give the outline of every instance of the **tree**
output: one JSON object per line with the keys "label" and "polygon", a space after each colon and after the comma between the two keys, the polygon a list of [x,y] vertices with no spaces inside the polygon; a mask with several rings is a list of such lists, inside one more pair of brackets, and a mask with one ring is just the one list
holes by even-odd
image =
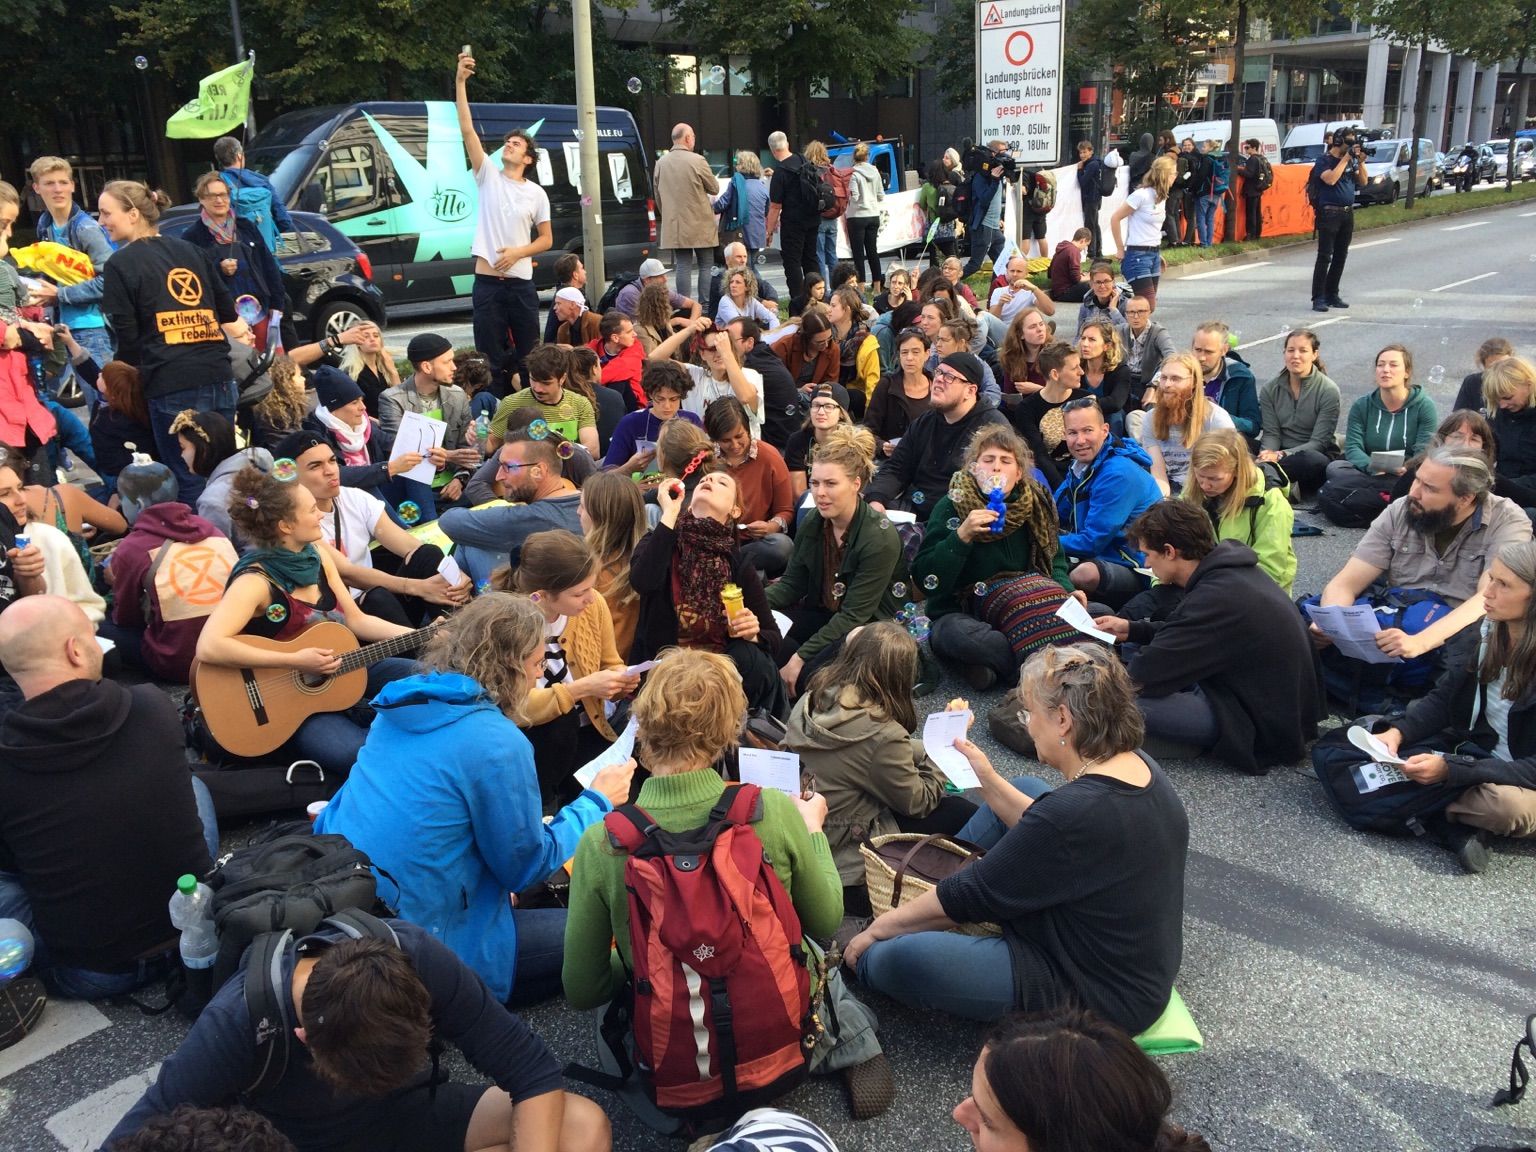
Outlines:
{"label": "tree", "polygon": [[[1368,15],[1377,32],[1418,48],[1418,68],[1421,73],[1430,46],[1452,22],[1450,13],[1455,6],[1440,0],[1374,0]],[[1417,138],[1422,131],[1427,116],[1428,88],[1421,75],[1417,79],[1413,122],[1415,139],[1410,141],[1409,179],[1405,207],[1412,209],[1416,199],[1419,153]]]}
{"label": "tree", "polygon": [[[1536,53],[1536,0],[1480,0],[1475,4],[1460,5],[1448,18],[1439,38],[1451,50],[1488,64],[1510,57],[1516,58],[1516,73],[1521,76],[1522,92],[1520,111],[1524,111],[1524,66]],[[1506,162],[1506,192],[1512,189],[1515,171],[1512,140]],[[1523,127],[1523,117],[1516,116],[1513,123],[1514,132]]]}
{"label": "tree", "polygon": [[917,10],[916,0],[790,0],[786,3],[721,4],[716,0],[658,0],[658,6],[678,28],[686,28],[693,48],[702,56],[746,56],[753,72],[752,92],[776,98],[785,112],[786,126],[798,141],[809,136],[815,127],[809,116],[809,98],[813,81],[837,78],[857,92],[870,93],[881,80],[909,71],[923,41],[919,32],[904,21]]}

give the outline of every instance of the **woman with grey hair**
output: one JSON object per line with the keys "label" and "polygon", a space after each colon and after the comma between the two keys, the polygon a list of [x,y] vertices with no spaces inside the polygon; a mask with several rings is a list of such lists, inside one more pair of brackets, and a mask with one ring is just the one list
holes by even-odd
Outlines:
{"label": "woman with grey hair", "polygon": [[740,150],[736,154],[731,180],[713,204],[714,211],[721,216],[721,229],[727,233],[738,233],[748,252],[749,266],[756,268],[759,253],[767,244],[766,217],[769,195],[769,188],[758,156],[750,150]]}

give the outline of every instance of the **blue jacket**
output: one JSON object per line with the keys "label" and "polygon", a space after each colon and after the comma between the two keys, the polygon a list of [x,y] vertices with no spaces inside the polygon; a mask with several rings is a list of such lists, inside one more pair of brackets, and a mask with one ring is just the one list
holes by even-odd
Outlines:
{"label": "blue jacket", "polygon": [[267,247],[256,224],[248,219],[235,217],[236,243],[227,249],[217,244],[210,230],[199,217],[183,235],[189,243],[209,251],[216,268],[223,259],[234,258],[240,264],[235,277],[228,280],[232,295],[238,296],[248,287],[254,287],[259,300],[266,309],[285,310],[287,306],[281,268],[273,254]]}
{"label": "blue jacket", "polygon": [[1061,528],[1061,548],[1067,555],[1081,560],[1096,559],[1136,567],[1142,563],[1141,554],[1130,547],[1124,528],[1163,496],[1150,471],[1151,458],[1141,445],[1133,441],[1111,436],[1081,477],[1071,469],[1054,494]]}
{"label": "blue jacket", "polygon": [[288,212],[281,196],[267,177],[246,168],[228,168],[221,171],[221,177],[231,186],[232,196],[241,186],[264,188],[271,193],[273,221],[279,232],[296,232],[298,229]]}
{"label": "blue jacket", "polygon": [[1224,362],[1224,376],[1216,402],[1232,419],[1237,430],[1245,436],[1253,439],[1262,433],[1262,416],[1254,373],[1248,365],[1232,357],[1225,357]]}
{"label": "blue jacket", "polygon": [[84,253],[92,260],[95,274],[91,279],[75,285],[58,287],[59,320],[73,330],[107,326],[101,306],[104,290],[104,266],[116,249],[100,225],[77,204],[62,231],[55,227],[51,214],[44,212],[39,218],[35,231],[38,240],[52,240]]}
{"label": "blue jacket", "polygon": [[498,1000],[507,1001],[515,979],[516,925],[507,895],[545,878],[573,856],[582,832],[612,809],[606,797],[589,789],[544,824],[532,748],[523,733],[494,705],[477,682],[461,674],[429,672],[390,683],[372,701],[377,717],[346,783],[316,822],[316,831],[341,834],[370,856],[380,871],[379,892],[400,914],[444,943],[484,980]]}

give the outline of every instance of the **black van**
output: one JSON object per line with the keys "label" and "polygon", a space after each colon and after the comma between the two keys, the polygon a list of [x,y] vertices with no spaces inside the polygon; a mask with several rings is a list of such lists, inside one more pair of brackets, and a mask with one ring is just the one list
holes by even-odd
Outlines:
{"label": "black van", "polygon": [[[322,214],[361,248],[373,266],[375,280],[390,305],[469,297],[474,266],[470,251],[476,221],[477,189],[467,161],[454,104],[441,101],[410,102],[368,102],[293,112],[277,118],[260,131],[245,151],[247,166],[269,177],[288,207]],[[535,262],[535,283],[541,288],[553,287],[553,265],[561,253],[582,250],[578,113],[574,106],[514,104],[470,104],[472,116],[487,153],[495,160],[508,130],[529,129],[540,147],[540,160],[531,175],[550,195],[553,244]],[[622,108],[597,108],[606,261],[611,270],[635,269],[655,248],[659,236],[646,151],[633,116]]]}

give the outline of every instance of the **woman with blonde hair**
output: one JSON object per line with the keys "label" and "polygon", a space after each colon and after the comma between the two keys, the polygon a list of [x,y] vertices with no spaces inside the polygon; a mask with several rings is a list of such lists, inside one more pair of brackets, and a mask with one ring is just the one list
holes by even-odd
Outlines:
{"label": "woman with blonde hair", "polygon": [[1192,353],[1178,352],[1164,361],[1159,370],[1156,405],[1143,421],[1136,437],[1151,457],[1151,473],[1165,497],[1183,485],[1188,474],[1190,449],[1200,436],[1211,430],[1235,427],[1229,415],[1205,396],[1201,366]]}
{"label": "woman with blonde hair", "polygon": [[1203,508],[1209,515],[1218,541],[1234,539],[1255,550],[1261,568],[1290,596],[1298,563],[1290,538],[1295,516],[1284,487],[1271,486],[1251,455],[1244,437],[1234,429],[1220,429],[1202,434],[1192,446],[1182,499]]}
{"label": "woman with blonde hair", "polygon": [[577,770],[603,752],[617,737],[608,720],[609,705],[633,693],[639,682],[617,650],[612,620],[605,600],[596,592],[598,561],[583,538],[561,528],[531,534],[523,542],[516,569],[498,569],[491,579],[495,589],[523,593],[537,606],[545,621],[542,669],[527,694],[522,727],[533,747],[545,807],[557,799],[568,800],[581,790],[572,779]]}
{"label": "woman with blonde hair", "polygon": [[[954,744],[975,769],[986,803],[957,835],[986,849],[986,855],[922,895],[877,918],[845,947],[844,960],[864,983],[911,1006],[979,1020],[995,1020],[1015,1010],[1038,1011],[1075,1004],[1092,1009],[1133,1035],[1146,1030],[1166,1009],[1180,962],[1188,823],[1183,804],[1162,769],[1140,750],[1145,731],[1133,684],[1115,652],[1100,644],[1045,648],[1024,664],[1016,701],[1040,760],[1066,780],[1058,789],[1033,776],[1004,780],[978,746],[963,738]],[[961,936],[950,929],[983,921],[1001,924],[1002,936]]]}
{"label": "woman with blonde hair", "polygon": [[[832,274],[838,262],[836,247],[841,217],[819,219],[816,238],[816,252],[820,273],[829,293],[836,287]],[[825,144],[816,140],[812,140],[803,147],[802,156],[807,164],[818,170],[817,177],[833,167]]]}
{"label": "woman with blonde hair", "polygon": [[1536,367],[1520,356],[1507,356],[1486,367],[1483,372],[1483,396],[1497,442],[1497,470],[1500,477],[1527,485],[1536,482]]}
{"label": "woman with blonde hair", "polygon": [[877,338],[871,334],[864,318],[863,297],[857,289],[845,286],[835,290],[828,301],[827,318],[832,326],[833,339],[839,346],[839,381],[849,392],[851,416],[856,420],[862,419],[869,395],[873,393],[880,377],[880,356]]}
{"label": "woman with blonde hair", "polygon": [[[1121,274],[1130,283],[1134,295],[1146,298],[1155,304],[1162,263],[1161,251],[1167,200],[1178,166],[1172,156],[1160,155],[1152,163],[1141,184],[1111,216],[1110,224]],[[1123,229],[1129,220],[1128,232]]]}
{"label": "woman with blonde hair", "polygon": [[[373,418],[378,419],[378,400],[384,391],[400,385],[400,378],[394,359],[384,346],[382,333],[377,324],[369,320],[357,320],[346,331],[357,331],[357,343],[345,345],[339,367],[356,382],[363,393],[367,412]],[[461,385],[470,396],[477,390],[467,385],[467,381]]]}
{"label": "woman with blonde hair", "polygon": [[740,239],[747,250],[749,266],[756,268],[759,252],[767,245],[766,216],[769,199],[769,185],[763,178],[762,165],[756,153],[742,149],[736,153],[731,181],[713,204],[713,211],[721,217],[721,228],[728,233],[739,233]]}
{"label": "woman with blonde hair", "polygon": [[301,427],[308,412],[305,379],[298,366],[286,355],[279,355],[273,361],[268,373],[273,387],[255,406],[251,413],[252,423],[250,442],[253,446],[269,450]]}
{"label": "woman with blonde hair", "polygon": [[766,331],[778,328],[779,320],[777,311],[766,306],[758,297],[757,275],[747,269],[733,269],[726,273],[725,288],[717,308],[715,318],[717,325],[723,326],[738,318],[749,317],[758,322]]}
{"label": "woman with blonde hair", "polygon": [[855,628],[878,619],[893,619],[901,602],[892,589],[904,576],[901,539],[884,514],[871,508],[860,493],[872,476],[873,437],[865,428],[834,429],[819,448],[811,465],[810,489],[814,506],[799,526],[785,576],[768,589],[769,606],[786,614],[793,624],[780,649],[780,674],[792,697],[819,667],[835,657],[847,635]]}
{"label": "woman with blonde hair", "polygon": [[578,515],[586,542],[598,565],[597,579],[594,587],[607,603],[614,630],[616,647],[621,656],[628,656],[633,645],[640,607],[638,594],[631,584],[630,565],[635,546],[646,532],[645,505],[638,486],[623,472],[605,471],[593,475],[580,489]]}
{"label": "woman with blonde hair", "polygon": [[507,897],[541,882],[571,857],[582,833],[628,796],[634,762],[605,769],[569,804],[544,823],[533,748],[518,726],[529,692],[543,671],[545,617],[527,597],[492,591],[458,611],[436,630],[421,656],[422,671],[391,684],[375,698],[376,717],[347,782],[316,820],[316,832],[342,834],[366,852],[386,876],[393,907],[444,943],[480,975],[500,1002],[530,1003],[558,992],[566,916],[562,908],[517,908]]}

